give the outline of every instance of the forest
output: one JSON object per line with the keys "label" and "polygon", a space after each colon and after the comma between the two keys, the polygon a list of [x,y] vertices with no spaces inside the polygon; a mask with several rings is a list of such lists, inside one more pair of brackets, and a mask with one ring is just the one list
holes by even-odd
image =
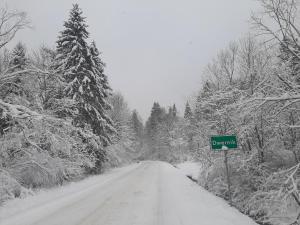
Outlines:
{"label": "forest", "polygon": [[139,156],[140,138],[142,126],[141,120],[137,112],[130,110],[123,96],[119,93],[113,92],[104,71],[105,63],[101,60],[99,51],[94,41],[90,41],[86,23],[79,6],[75,4],[58,37],[56,50],[43,46],[30,54],[26,51],[26,47],[21,41],[11,50],[5,47],[14,37],[17,32],[30,26],[26,13],[5,8],[1,8],[0,43],[1,48],[0,67],[0,143],[0,204],[15,197],[21,197],[32,194],[33,190],[61,185],[69,181],[81,179],[89,175],[102,173],[104,169],[127,163],[132,159]]}
{"label": "forest", "polygon": [[[229,195],[232,195],[232,204],[242,212],[252,217],[260,224],[298,224],[300,204],[299,179],[300,115],[300,78],[299,71],[300,67],[299,20],[298,2],[287,0],[261,0],[262,12],[253,14],[251,20],[254,29],[239,40],[233,41],[218,53],[205,68],[203,72],[203,85],[199,89],[198,93],[187,102],[183,117],[177,115],[175,106],[170,107],[167,111],[157,103],[154,103],[150,116],[145,125],[146,143],[151,147],[149,153],[150,157],[175,163],[179,161],[194,160],[201,162],[202,168],[197,182],[204,188],[229,201]],[[231,177],[231,193],[228,192],[223,152],[213,152],[210,147],[210,136],[223,134],[234,134],[238,137],[239,149],[228,151],[229,172]]]}
{"label": "forest", "polygon": [[[245,214],[253,218],[257,223],[267,225],[287,224],[296,225],[300,217],[300,85],[300,34],[298,1],[290,0],[259,0],[263,12],[253,13],[251,19],[252,29],[239,40],[234,40],[218,53],[202,71],[202,83],[196,94],[187,101],[183,115],[179,113],[175,104],[165,107],[154,101],[148,120],[144,124],[138,112],[129,108],[122,93],[114,92],[104,71],[106,66],[96,44],[92,39],[82,11],[77,4],[73,5],[68,18],[58,36],[55,49],[43,46],[30,54],[22,42],[10,49],[6,46],[14,39],[17,32],[30,26],[26,13],[4,8],[0,8],[0,200],[0,204],[10,199],[31,195],[36,189],[52,187],[92,175],[101,173],[107,169],[141,160],[156,160],[169,162],[174,165],[186,161],[195,161],[201,163],[201,170],[197,183],[207,190],[228,201],[232,196],[232,205]],[[209,140],[211,135],[237,134],[239,149],[228,151],[229,172],[231,177],[231,190],[228,192],[223,153],[211,151]]]}

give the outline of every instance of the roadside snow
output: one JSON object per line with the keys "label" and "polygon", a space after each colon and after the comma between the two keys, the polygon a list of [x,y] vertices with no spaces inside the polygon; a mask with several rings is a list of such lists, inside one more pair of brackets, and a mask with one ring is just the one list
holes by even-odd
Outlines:
{"label": "roadside snow", "polygon": [[[161,163],[160,167],[164,178],[161,182],[161,192],[163,193],[161,196],[161,210],[165,213],[160,224],[169,225],[182,225],[180,224],[189,225],[257,225],[254,221],[234,208],[229,206],[226,201],[216,196],[189,180],[178,170],[166,163]],[[189,169],[194,168],[193,172],[196,171],[196,165],[192,163],[184,163],[184,165],[180,165],[181,168]]]}
{"label": "roadside snow", "polygon": [[187,161],[176,165],[176,166],[183,174],[192,178],[195,180],[198,180],[199,174],[201,170],[201,164],[198,162]]}
{"label": "roadside snow", "polygon": [[[122,168],[113,170],[103,175],[92,177],[83,181],[48,191],[42,192],[34,196],[21,200],[12,201],[0,209],[0,225],[6,225],[125,225],[218,225],[257,225],[257,224],[234,208],[230,207],[226,202],[203,189],[198,185],[188,179],[180,170],[165,162],[146,161]],[[185,164],[185,168],[196,168],[193,166]]]}
{"label": "roadside snow", "polygon": [[53,204],[58,206],[60,202],[64,202],[64,200],[75,198],[91,191],[98,188],[115,179],[135,169],[139,164],[134,164],[129,166],[119,168],[109,171],[104,174],[96,176],[92,176],[81,181],[77,182],[71,182],[64,186],[61,186],[50,189],[42,189],[32,196],[29,196],[23,199],[15,199],[7,202],[2,206],[0,208],[0,225],[2,220],[31,209],[37,208],[45,204],[53,203]]}

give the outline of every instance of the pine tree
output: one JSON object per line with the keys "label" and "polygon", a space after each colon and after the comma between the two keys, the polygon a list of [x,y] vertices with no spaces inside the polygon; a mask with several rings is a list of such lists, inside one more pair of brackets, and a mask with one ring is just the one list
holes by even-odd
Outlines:
{"label": "pine tree", "polygon": [[[104,98],[106,98],[112,95],[112,90],[108,82],[108,79],[104,72],[105,63],[100,59],[100,53],[96,45],[95,41],[94,40],[91,44],[90,49],[91,59],[92,65],[94,69],[94,73],[98,75],[100,83],[102,87],[102,91],[104,95]],[[110,108],[109,105],[108,108]]]}
{"label": "pine tree", "polygon": [[111,143],[110,135],[116,131],[113,126],[113,122],[106,113],[111,109],[111,105],[109,104],[108,99],[112,94],[112,90],[108,82],[108,78],[104,73],[104,68],[105,64],[102,61],[99,56],[100,55],[99,51],[96,46],[95,42],[92,42],[90,49],[90,62],[93,73],[89,80],[87,77],[86,85],[88,83],[87,91],[90,91],[92,96],[91,97],[87,96],[90,100],[93,105],[95,105],[99,115],[95,117],[96,121],[91,125],[95,133],[102,136],[105,146]]}
{"label": "pine tree", "polygon": [[154,141],[154,138],[156,131],[158,123],[158,119],[160,112],[160,107],[158,103],[154,102],[153,107],[152,107],[150,116],[147,121],[146,124],[146,129],[147,137],[152,141]]}
{"label": "pine tree", "polygon": [[[27,63],[28,65],[28,60],[26,54],[26,49],[25,45],[20,42],[14,47],[14,48],[11,54],[11,58],[9,62],[8,74],[9,73],[13,73],[18,71],[20,72],[26,69]],[[23,93],[22,77],[24,73],[17,75],[12,83],[9,84],[4,87],[3,88],[1,95],[3,98],[12,93],[18,95],[22,95],[24,92]]]}
{"label": "pine tree", "polygon": [[88,62],[89,51],[89,47],[86,40],[89,36],[89,32],[85,29],[88,27],[85,23],[85,19],[82,15],[82,12],[78,5],[79,4],[75,4],[71,10],[69,19],[64,24],[65,29],[61,32],[57,42],[57,56],[56,60],[57,64],[57,70],[60,72],[67,83],[66,92],[67,96],[79,101],[80,95],[83,91],[83,83],[88,81],[84,79],[88,73],[92,73],[90,66]]}
{"label": "pine tree", "polygon": [[175,104],[173,104],[172,113],[174,118],[175,117],[177,116],[177,109]]}
{"label": "pine tree", "polygon": [[173,117],[173,108],[172,107],[168,107],[168,117]]}
{"label": "pine tree", "polygon": [[[82,15],[82,11],[76,3],[71,11],[69,19],[64,24],[65,29],[60,34],[57,44],[56,70],[62,74],[62,78],[66,83],[65,92],[65,96],[75,100],[78,112],[73,121],[76,126],[83,127],[87,124],[90,126],[94,133],[99,136],[104,146],[111,144],[111,134],[115,132],[112,121],[107,114],[107,112],[111,107],[107,100],[111,90],[108,84],[107,78],[104,74],[104,64],[99,57],[99,53],[94,42],[90,47],[87,43],[87,40],[89,36],[85,19]],[[104,157],[101,151],[95,154],[99,153],[99,157]]]}
{"label": "pine tree", "polygon": [[160,126],[164,121],[167,116],[165,111],[164,109],[160,107],[159,103],[156,102],[155,101],[151,110],[151,114],[146,123],[146,133],[149,149],[152,151],[151,154],[152,155],[159,159],[160,159],[160,150],[158,145],[159,143],[159,128]]}
{"label": "pine tree", "polygon": [[132,113],[131,120],[134,132],[136,137],[140,139],[142,138],[143,134],[143,124],[140,119],[136,110],[135,109]]}
{"label": "pine tree", "polygon": [[149,136],[152,137],[156,134],[158,125],[162,122],[165,115],[165,110],[160,107],[159,103],[156,102],[155,101],[151,110],[151,114],[146,124],[146,128]]}
{"label": "pine tree", "polygon": [[[24,97],[24,78],[23,81],[21,77],[25,75],[25,71],[21,72],[26,69],[27,63],[28,65],[28,60],[26,54],[26,49],[25,45],[20,42],[14,47],[14,48],[10,56],[10,60],[8,62],[8,66],[7,73],[13,73],[18,72],[18,75],[15,75],[11,82],[5,83],[1,86],[0,91],[0,99],[5,99],[5,101],[15,103],[15,96],[20,96]],[[12,121],[7,117],[3,116],[3,112],[0,108],[0,135],[3,135],[5,130],[9,127],[12,126]]]}
{"label": "pine tree", "polygon": [[201,102],[202,101],[201,94],[199,94],[196,99],[195,108],[194,114],[195,114],[194,116],[197,121],[200,121],[202,119],[201,116],[202,113]]}
{"label": "pine tree", "polygon": [[19,70],[24,70],[26,66],[28,61],[26,55],[26,47],[20,41],[15,47],[12,52],[11,61],[10,59],[9,67],[9,71],[12,72]]}
{"label": "pine tree", "polygon": [[190,106],[188,101],[187,101],[185,109],[184,116],[185,119],[189,119],[190,120],[193,116],[193,114]]}

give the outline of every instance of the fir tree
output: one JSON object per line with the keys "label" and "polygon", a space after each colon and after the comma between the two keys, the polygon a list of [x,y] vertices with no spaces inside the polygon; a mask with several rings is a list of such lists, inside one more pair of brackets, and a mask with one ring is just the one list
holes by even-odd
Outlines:
{"label": "fir tree", "polygon": [[22,77],[26,74],[21,71],[25,70],[28,63],[28,60],[26,54],[26,49],[25,45],[20,42],[14,47],[14,48],[11,54],[11,58],[9,62],[8,73],[13,73],[18,71],[23,73],[20,73],[16,76],[15,77],[14,81],[6,85],[1,92],[1,95],[4,99],[7,95],[12,94],[20,95],[24,94],[24,92],[22,82]]}
{"label": "fir tree", "polygon": [[168,117],[173,117],[173,111],[172,107],[168,107]]}
{"label": "fir tree", "polygon": [[79,4],[75,4],[71,10],[69,19],[64,24],[65,29],[61,32],[57,42],[57,69],[63,76],[63,77],[67,83],[66,92],[67,96],[77,100],[80,98],[79,94],[83,92],[82,85],[86,80],[83,80],[88,73],[92,73],[90,66],[88,62],[89,51],[89,47],[86,40],[89,36],[89,32],[85,29],[88,27],[85,23],[85,19],[82,15],[82,12],[78,5]]}
{"label": "fir tree", "polygon": [[109,104],[108,99],[111,95],[112,90],[108,82],[108,78],[104,73],[104,68],[105,64],[102,61],[99,56],[100,55],[99,51],[96,46],[95,42],[92,42],[90,49],[90,62],[93,73],[90,78],[86,80],[86,84],[88,84],[87,91],[90,91],[92,96],[91,100],[92,104],[96,106],[96,108],[100,114],[96,119],[96,123],[92,123],[92,127],[94,131],[102,136],[104,141],[105,145],[111,143],[110,135],[116,131],[113,126],[113,122],[106,113],[107,111],[111,109],[111,105]]}
{"label": "fir tree", "polygon": [[194,116],[197,121],[200,121],[201,119],[202,110],[201,107],[201,100],[202,102],[201,94],[199,94],[196,99],[195,109],[194,114],[195,114]]}
{"label": "fir tree", "polygon": [[136,110],[134,110],[132,114],[131,119],[132,124],[134,133],[137,138],[141,139],[143,135],[143,124],[140,119]]}
{"label": "fir tree", "polygon": [[184,116],[185,119],[189,119],[190,120],[193,116],[193,114],[190,106],[188,101],[187,101],[185,109]]}
{"label": "fir tree", "polygon": [[26,57],[26,47],[20,41],[15,47],[12,52],[11,61],[10,59],[9,67],[9,71],[12,72],[20,70],[24,70],[26,66],[28,61]]}
{"label": "fir tree", "polygon": [[[96,48],[96,43],[93,41],[90,46],[91,61],[93,69],[93,72],[98,75],[98,81],[100,82],[99,85],[101,85],[103,94],[104,94],[104,98],[106,98],[112,95],[112,90],[108,82],[108,79],[104,72],[105,63],[100,59],[100,53],[97,47]],[[106,108],[110,108],[109,106]]]}
{"label": "fir tree", "polygon": [[153,142],[154,140],[158,130],[158,126],[163,120],[163,116],[164,118],[165,114],[164,110],[160,107],[159,103],[156,102],[155,101],[151,110],[151,114],[147,122],[146,123],[146,129],[147,135]]}
{"label": "fir tree", "polygon": [[177,115],[177,109],[175,104],[173,104],[172,111],[173,117],[176,117]]}
{"label": "fir tree", "polygon": [[[111,90],[108,84],[107,78],[104,74],[104,64],[99,57],[99,53],[94,42],[90,47],[87,43],[87,39],[89,36],[86,23],[78,4],[75,4],[71,10],[69,19],[64,24],[65,29],[60,34],[57,44],[57,55],[56,60],[57,64],[56,68],[62,75],[62,77],[66,83],[65,91],[65,95],[75,101],[78,112],[74,119],[74,123],[76,126],[83,127],[87,124],[89,124],[95,134],[99,136],[104,146],[111,144],[111,134],[115,131],[112,121],[107,114],[107,112],[111,107],[107,100]],[[102,153],[98,151],[99,157],[103,157]]]}

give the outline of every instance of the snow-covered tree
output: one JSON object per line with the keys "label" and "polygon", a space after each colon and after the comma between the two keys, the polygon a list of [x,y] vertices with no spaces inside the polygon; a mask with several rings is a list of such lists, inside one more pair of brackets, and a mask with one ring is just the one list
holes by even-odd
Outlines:
{"label": "snow-covered tree", "polygon": [[[42,46],[37,50],[33,52],[33,56],[30,59],[33,66],[40,71],[37,75],[37,79],[38,87],[37,95],[39,99],[40,108],[44,110],[49,110],[53,109],[56,115],[59,115],[58,111],[62,111],[57,103],[60,96],[62,96],[62,90],[65,84],[59,75],[55,70],[55,64],[56,52],[55,50],[45,46]],[[65,107],[63,110],[64,111],[69,107]],[[41,72],[46,71],[48,72]]]}
{"label": "snow-covered tree", "polygon": [[16,35],[19,31],[26,28],[30,25],[30,21],[29,21],[26,13],[21,11],[13,10],[8,9],[7,7],[2,7],[1,5],[0,12],[0,25],[1,23],[0,30],[0,49],[6,46]]}
{"label": "snow-covered tree", "polygon": [[87,39],[89,36],[85,19],[82,15],[82,11],[76,3],[71,11],[69,19],[64,24],[65,29],[61,32],[57,42],[57,55],[56,59],[57,63],[57,70],[61,73],[63,78],[66,82],[65,94],[76,102],[76,106],[78,110],[78,114],[74,119],[74,123],[78,126],[84,127],[86,123],[89,124],[95,134],[99,135],[104,145],[105,146],[111,143],[111,135],[114,131],[112,121],[107,114],[107,110],[111,108],[107,100],[109,87],[106,76],[103,73],[103,64],[99,57],[99,53],[94,43],[93,43],[91,47],[87,44]]}
{"label": "snow-covered tree", "polygon": [[9,71],[13,72],[17,70],[24,70],[26,67],[26,63],[27,65],[28,61],[26,54],[26,49],[25,45],[20,42],[15,46],[11,54],[11,59],[9,65]]}
{"label": "snow-covered tree", "polygon": [[[117,166],[124,162],[128,163],[139,155],[137,149],[133,148],[135,140],[131,120],[131,111],[123,101],[125,107],[112,109],[109,102],[111,98],[111,89],[104,71],[104,66],[95,43],[87,44],[88,38],[87,26],[78,5],[74,5],[69,20],[65,22],[65,29],[60,33],[56,51],[44,46],[33,52],[26,53],[25,48],[19,44],[12,50],[2,48],[15,36],[16,32],[28,25],[26,14],[0,8],[0,133],[0,204],[9,199],[25,196],[36,188],[51,187],[68,181],[81,179],[91,173],[100,172],[104,166]],[[111,115],[117,115],[121,125],[120,139],[113,139],[117,134],[111,135],[114,131],[113,122],[110,118]],[[7,91],[8,95],[2,95],[7,87],[14,87],[18,85],[26,93],[21,95]],[[113,141],[113,145],[107,146]]]}
{"label": "snow-covered tree", "polygon": [[151,155],[155,155],[156,158],[159,154],[159,150],[156,145],[158,137],[159,124],[162,122],[165,115],[166,114],[165,109],[161,108],[161,107],[158,102],[154,102],[153,107],[152,105],[151,113],[147,121],[146,120],[145,130],[146,140],[148,148],[148,154]]}
{"label": "snow-covered tree", "polygon": [[109,163],[115,166],[119,164],[128,163],[135,159],[139,157],[141,153],[142,143],[142,136],[137,136],[142,134],[143,124],[139,121],[138,113],[134,110],[137,120],[133,120],[133,116],[125,100],[125,99],[121,93],[113,93],[110,98],[110,102],[113,108],[108,112],[116,128],[117,132],[114,136],[112,145],[108,147],[108,153]]}
{"label": "snow-covered tree", "polygon": [[184,116],[184,118],[190,120],[193,116],[193,114],[190,106],[188,100],[185,107]]}
{"label": "snow-covered tree", "polygon": [[111,97],[110,98],[110,103],[112,106],[111,110],[109,111],[109,115],[113,122],[117,131],[115,135],[115,142],[121,139],[126,138],[131,138],[132,134],[131,128],[129,122],[130,124],[130,110],[126,101],[121,93],[113,93]]}
{"label": "snow-covered tree", "polygon": [[142,140],[144,131],[143,124],[141,121],[141,119],[136,110],[133,110],[132,114],[131,115],[131,121],[132,125],[136,138]]}
{"label": "snow-covered tree", "polygon": [[[100,55],[100,53],[96,45],[95,41],[93,41],[90,46],[90,50],[92,66],[93,66],[94,73],[98,75],[99,79],[100,83],[101,81],[102,91],[105,99],[106,98],[112,95],[112,90],[108,82],[108,79],[104,72],[105,63],[101,60]],[[109,108],[109,106],[106,107]]]}
{"label": "snow-covered tree", "polygon": [[177,116],[178,112],[175,104],[173,104],[172,111],[173,117],[175,118]]}
{"label": "snow-covered tree", "polygon": [[22,78],[26,75],[24,71],[25,70],[27,65],[28,65],[28,60],[26,52],[26,48],[25,45],[20,42],[14,47],[14,48],[10,54],[9,56],[9,60],[8,67],[6,73],[11,74],[18,73],[18,76],[17,76],[8,83],[2,87],[1,94],[2,98],[6,98],[8,95],[12,94],[21,95],[24,91],[24,82],[22,85]]}

